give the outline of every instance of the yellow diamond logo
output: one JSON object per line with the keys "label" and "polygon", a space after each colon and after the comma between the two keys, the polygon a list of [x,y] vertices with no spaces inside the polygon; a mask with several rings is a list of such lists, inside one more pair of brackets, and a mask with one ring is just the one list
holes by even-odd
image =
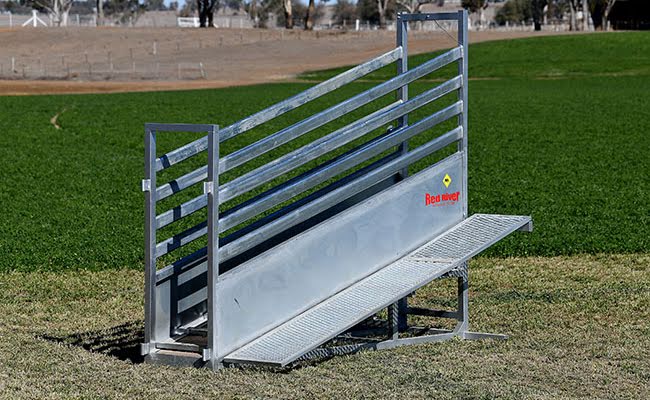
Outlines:
{"label": "yellow diamond logo", "polygon": [[446,174],[443,179],[443,184],[448,188],[452,181],[451,177],[447,174]]}

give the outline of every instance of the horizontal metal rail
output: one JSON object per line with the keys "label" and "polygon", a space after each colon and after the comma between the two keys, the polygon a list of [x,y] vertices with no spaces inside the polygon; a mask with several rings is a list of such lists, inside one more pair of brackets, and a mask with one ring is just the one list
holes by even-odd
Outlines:
{"label": "horizontal metal rail", "polygon": [[206,207],[207,203],[207,195],[203,194],[198,196],[156,216],[156,229],[160,229],[166,226]]}
{"label": "horizontal metal rail", "polygon": [[[310,144],[285,155],[259,168],[237,178],[219,188],[219,197],[221,204],[253,189],[299,166],[376,129],[388,122],[408,113],[460,88],[462,81],[462,77],[455,77],[446,82],[386,111],[373,113]],[[159,229],[187,216],[207,206],[207,196],[203,194],[161,214],[156,217],[157,227]]]}
{"label": "horizontal metal rail", "polygon": [[456,77],[415,97],[404,103],[387,109],[383,109],[335,131],[260,167],[225,184],[220,190],[219,197],[222,202],[230,200],[266,183],[271,180],[344,145],[367,134],[391,121],[411,112],[454,91],[461,87],[462,77]]}
{"label": "horizontal metal rail", "polygon": [[[362,145],[327,164],[316,168],[310,171],[299,180],[285,186],[280,190],[262,197],[255,202],[249,204],[222,218],[219,222],[219,231],[223,232],[311,188],[357,165],[374,157],[440,123],[460,114],[462,110],[462,102],[458,102],[414,124],[392,132]],[[442,141],[448,145],[460,139],[459,132],[452,132],[442,136]]]}
{"label": "horizontal metal rail", "polygon": [[[204,180],[207,176],[207,166],[203,166],[178,178],[158,187],[157,191],[157,195],[159,199],[168,197]],[[366,120],[377,114],[382,112],[402,103],[403,101],[399,100],[386,106],[363,118],[363,120]]]}
{"label": "horizontal metal rail", "polygon": [[444,13],[426,14],[427,13],[419,14],[398,14],[398,19],[405,21],[430,21],[437,20],[435,21],[454,20],[459,20],[459,12],[442,12]]}
{"label": "horizontal metal rail", "polygon": [[156,247],[156,257],[160,257],[197,239],[207,234],[207,221],[204,221],[196,225],[157,244]]}
{"label": "horizontal metal rail", "polygon": [[[281,215],[288,213],[337,188],[355,180],[359,177],[374,169],[395,159],[402,153],[394,152],[367,166],[355,171],[335,182],[313,193],[290,204],[278,211],[262,218],[223,239],[223,244],[220,239],[220,245],[230,243],[264,225]],[[156,282],[159,283],[177,274],[179,285],[191,277],[195,277],[207,271],[207,266],[204,262],[208,248],[204,247],[164,267],[157,271],[157,278]],[[259,198],[253,199],[251,202],[258,200],[267,194],[261,194]],[[268,190],[271,192],[281,187],[281,186]],[[234,210],[238,209],[239,205],[233,209]],[[222,259],[222,261],[227,261],[227,259]]]}
{"label": "horizontal metal rail", "polygon": [[462,127],[459,126],[447,133],[419,147],[372,171],[352,182],[328,193],[298,209],[281,217],[233,242],[227,244],[219,248],[219,259],[223,260],[231,258],[245,251],[262,242],[267,238],[278,234],[286,229],[310,218],[319,212],[370,187],[377,182],[387,178],[411,164],[437,151],[454,142],[459,134],[462,135]]}
{"label": "horizontal metal rail", "polygon": [[462,47],[457,47],[408,71],[354,96],[325,110],[311,116],[286,128],[232,153],[219,160],[219,173],[228,171],[265,153],[299,137],[385,95],[394,91],[403,86],[461,58],[463,53]]}
{"label": "horizontal metal rail", "polygon": [[[405,73],[400,75],[312,116],[264,138],[252,144],[223,157],[219,162],[219,172],[223,173],[243,164],[279,146],[295,139],[391,92],[401,87],[457,60],[462,56],[462,47],[457,47]],[[207,167],[204,166],[158,188],[157,193],[158,198],[162,199],[169,196],[203,180],[207,175]],[[199,152],[206,149],[207,139],[200,139],[176,150],[187,148],[187,152],[194,151]],[[164,157],[167,164],[171,162],[176,163],[183,160],[176,160],[168,154]],[[220,137],[227,134],[230,127],[220,130]]]}
{"label": "horizontal metal rail", "polygon": [[[403,51],[401,47],[396,48],[365,63],[351,69],[300,93],[237,122],[219,131],[219,141],[222,142],[251,129],[324,95],[333,91],[355,80],[392,63],[402,57]],[[180,162],[208,148],[206,136],[168,153],[156,159],[156,172]]]}
{"label": "horizontal metal rail", "polygon": [[[274,212],[259,219],[229,235],[224,240],[223,245],[234,241],[248,233],[253,231],[275,219],[304,205],[341,186],[343,186],[372,170],[393,160],[398,157],[401,153],[400,151],[395,151],[377,160],[366,166],[352,172],[316,191],[289,204]],[[356,148],[348,152],[280,185],[274,187],[254,198],[228,210],[223,215],[224,223],[229,215],[260,201],[266,197],[270,197],[301,181],[306,180],[309,176],[318,174],[320,171],[324,171],[327,167],[352,153],[360,149]]]}

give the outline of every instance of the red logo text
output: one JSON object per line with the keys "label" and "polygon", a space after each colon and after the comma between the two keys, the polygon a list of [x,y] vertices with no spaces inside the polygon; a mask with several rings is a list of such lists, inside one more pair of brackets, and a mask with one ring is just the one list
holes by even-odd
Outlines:
{"label": "red logo text", "polygon": [[456,203],[459,199],[460,195],[459,191],[452,193],[447,193],[437,194],[433,195],[428,193],[425,194],[425,206],[443,206],[450,205]]}

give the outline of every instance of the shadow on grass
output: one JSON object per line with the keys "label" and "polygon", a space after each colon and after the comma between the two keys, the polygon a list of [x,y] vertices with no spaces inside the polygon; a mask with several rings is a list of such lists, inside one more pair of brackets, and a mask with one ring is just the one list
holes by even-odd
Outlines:
{"label": "shadow on grass", "polygon": [[103,330],[78,333],[60,337],[47,335],[38,336],[38,338],[49,341],[70,346],[78,346],[90,352],[104,354],[125,361],[133,363],[142,363],[145,359],[140,353],[140,345],[144,340],[143,321],[134,321],[114,327]]}

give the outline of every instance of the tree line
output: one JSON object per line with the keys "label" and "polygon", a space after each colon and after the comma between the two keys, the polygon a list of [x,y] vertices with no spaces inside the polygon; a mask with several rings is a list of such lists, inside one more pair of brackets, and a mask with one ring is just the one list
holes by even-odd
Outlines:
{"label": "tree line", "polygon": [[[590,15],[596,29],[607,29],[608,17],[617,0],[461,0],[461,5],[470,12],[479,14],[479,21],[483,21],[483,11],[495,3],[503,3],[496,14],[494,22],[500,25],[510,24],[533,23],[535,30],[540,30],[544,20],[561,21],[568,15],[570,30],[588,30],[588,18],[579,19],[577,14]],[[266,27],[268,23],[268,14],[272,13],[278,16],[278,23],[288,29],[300,26],[307,30],[312,30],[317,19],[323,15],[325,5],[334,0],[308,0],[307,6],[295,0],[188,0],[180,11],[182,16],[198,14],[201,28],[213,26],[213,14],[223,7],[245,11],[253,21],[256,27]],[[3,8],[14,12],[27,11],[32,8],[50,14],[56,25],[67,25],[67,19],[73,7],[79,8],[78,13],[97,12],[97,25],[103,25],[106,15],[123,23],[135,19],[146,10],[178,10],[178,1],[171,2],[169,6],[165,5],[164,0],[93,0],[82,2],[71,0],[11,0],[3,2]],[[428,4],[444,5],[445,0],[355,0],[337,0],[334,5],[333,22],[338,25],[344,25],[358,19],[384,28],[389,18],[399,11],[414,13],[421,12],[423,5]]]}

